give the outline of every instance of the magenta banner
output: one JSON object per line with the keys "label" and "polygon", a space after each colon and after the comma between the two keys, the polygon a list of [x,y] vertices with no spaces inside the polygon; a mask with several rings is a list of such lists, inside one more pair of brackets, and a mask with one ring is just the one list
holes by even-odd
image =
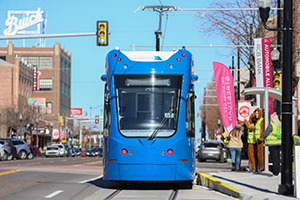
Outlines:
{"label": "magenta banner", "polygon": [[[273,87],[272,68],[271,53],[271,49],[270,38],[264,38],[262,39],[263,59],[264,77],[264,87],[271,88]],[[269,97],[269,111],[271,115],[274,111],[273,110],[273,98],[271,97]]]}
{"label": "magenta banner", "polygon": [[228,133],[234,128],[237,122],[236,112],[235,99],[234,87],[232,74],[231,73],[228,67],[227,68],[224,64],[217,62],[213,62],[213,66],[215,81],[216,92],[218,100],[219,107],[223,124],[225,129],[225,132]]}

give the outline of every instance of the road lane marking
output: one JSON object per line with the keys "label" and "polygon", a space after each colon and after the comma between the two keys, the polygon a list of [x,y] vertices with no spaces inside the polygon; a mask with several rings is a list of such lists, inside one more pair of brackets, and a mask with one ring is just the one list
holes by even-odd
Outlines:
{"label": "road lane marking", "polygon": [[61,193],[62,192],[64,191],[62,190],[58,190],[44,197],[47,198],[51,198]]}
{"label": "road lane marking", "polygon": [[21,172],[21,170],[12,170],[8,171],[0,172],[0,176],[11,174],[19,172]]}
{"label": "road lane marking", "polygon": [[103,177],[103,175],[100,175],[100,176],[90,179],[78,182],[81,183],[85,183],[99,179]]}
{"label": "road lane marking", "polygon": [[102,163],[102,161],[96,161],[98,162],[93,162],[80,164],[72,165],[75,166],[79,166],[90,165],[95,164]]}

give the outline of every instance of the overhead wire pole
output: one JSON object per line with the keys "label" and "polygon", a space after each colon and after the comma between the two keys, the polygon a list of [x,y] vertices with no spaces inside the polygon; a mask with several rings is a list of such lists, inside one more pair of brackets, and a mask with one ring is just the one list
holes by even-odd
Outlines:
{"label": "overhead wire pole", "polygon": [[162,17],[163,13],[173,10],[177,10],[177,7],[171,6],[165,6],[162,5],[158,6],[143,6],[137,9],[135,12],[141,8],[143,12],[146,9],[151,9],[159,13],[159,26],[158,30],[155,31],[156,39],[156,51],[160,51],[160,40],[162,33],[161,29],[162,21]]}

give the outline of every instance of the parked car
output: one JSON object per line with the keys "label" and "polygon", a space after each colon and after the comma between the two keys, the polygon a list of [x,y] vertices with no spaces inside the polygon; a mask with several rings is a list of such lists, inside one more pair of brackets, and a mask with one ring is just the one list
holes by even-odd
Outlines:
{"label": "parked car", "polygon": [[72,157],[76,157],[77,155],[77,153],[75,149],[74,148],[70,148],[69,151],[69,155]]}
{"label": "parked car", "polygon": [[97,149],[99,153],[99,156],[103,157],[103,147],[98,147]]}
{"label": "parked car", "polygon": [[222,141],[212,140],[208,140],[210,141],[205,141],[201,144],[199,149],[198,152],[198,161],[201,162],[205,161],[208,159],[212,159],[221,162],[227,162],[226,149],[224,144]]}
{"label": "parked car", "polygon": [[4,147],[4,154],[1,158],[1,160],[11,160],[15,157],[14,156],[12,153],[12,149],[14,149],[16,153],[16,150],[12,143],[10,139],[0,139],[0,145],[1,143]]}
{"label": "parked car", "polygon": [[[26,159],[28,156],[31,157],[29,154],[32,154],[30,149],[30,145],[26,142],[24,140],[18,139],[12,139],[12,142],[17,151],[17,158],[20,159]],[[33,154],[32,157],[33,159]]]}
{"label": "parked car", "polygon": [[4,145],[0,144],[0,159],[4,156],[5,152],[4,154]]}
{"label": "parked car", "polygon": [[45,153],[45,157],[60,157],[60,150],[58,146],[48,146]]}
{"label": "parked car", "polygon": [[53,144],[52,146],[58,147],[59,148],[59,152],[61,157],[65,157],[67,155],[67,151],[64,145],[62,144]]}
{"label": "parked car", "polygon": [[97,148],[93,147],[94,148],[90,148],[86,150],[86,156],[93,156],[94,157],[99,156],[99,152]]}
{"label": "parked car", "polygon": [[74,149],[76,153],[76,157],[80,157],[81,156],[81,152],[79,148],[74,148]]}

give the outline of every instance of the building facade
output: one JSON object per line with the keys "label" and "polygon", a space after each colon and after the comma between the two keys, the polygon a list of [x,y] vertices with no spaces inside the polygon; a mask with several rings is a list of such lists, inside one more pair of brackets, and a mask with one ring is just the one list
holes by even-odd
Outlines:
{"label": "building facade", "polygon": [[[16,65],[16,57],[33,67],[36,66],[38,73],[37,84],[34,80],[31,86],[31,92],[25,91],[26,95],[21,96],[27,101],[28,96],[35,98],[40,97],[45,98],[45,107],[40,112],[42,116],[41,119],[48,125],[52,124],[54,129],[60,129],[60,116],[69,117],[71,110],[71,54],[70,54],[62,48],[59,42],[55,42],[54,47],[14,47],[13,43],[9,41],[7,47],[0,47],[0,59],[4,60],[6,64],[4,72]],[[20,83],[17,80],[6,77],[18,87],[22,87]],[[9,87],[5,85],[4,90],[10,91]],[[7,96],[11,96],[14,94],[10,94]]]}

